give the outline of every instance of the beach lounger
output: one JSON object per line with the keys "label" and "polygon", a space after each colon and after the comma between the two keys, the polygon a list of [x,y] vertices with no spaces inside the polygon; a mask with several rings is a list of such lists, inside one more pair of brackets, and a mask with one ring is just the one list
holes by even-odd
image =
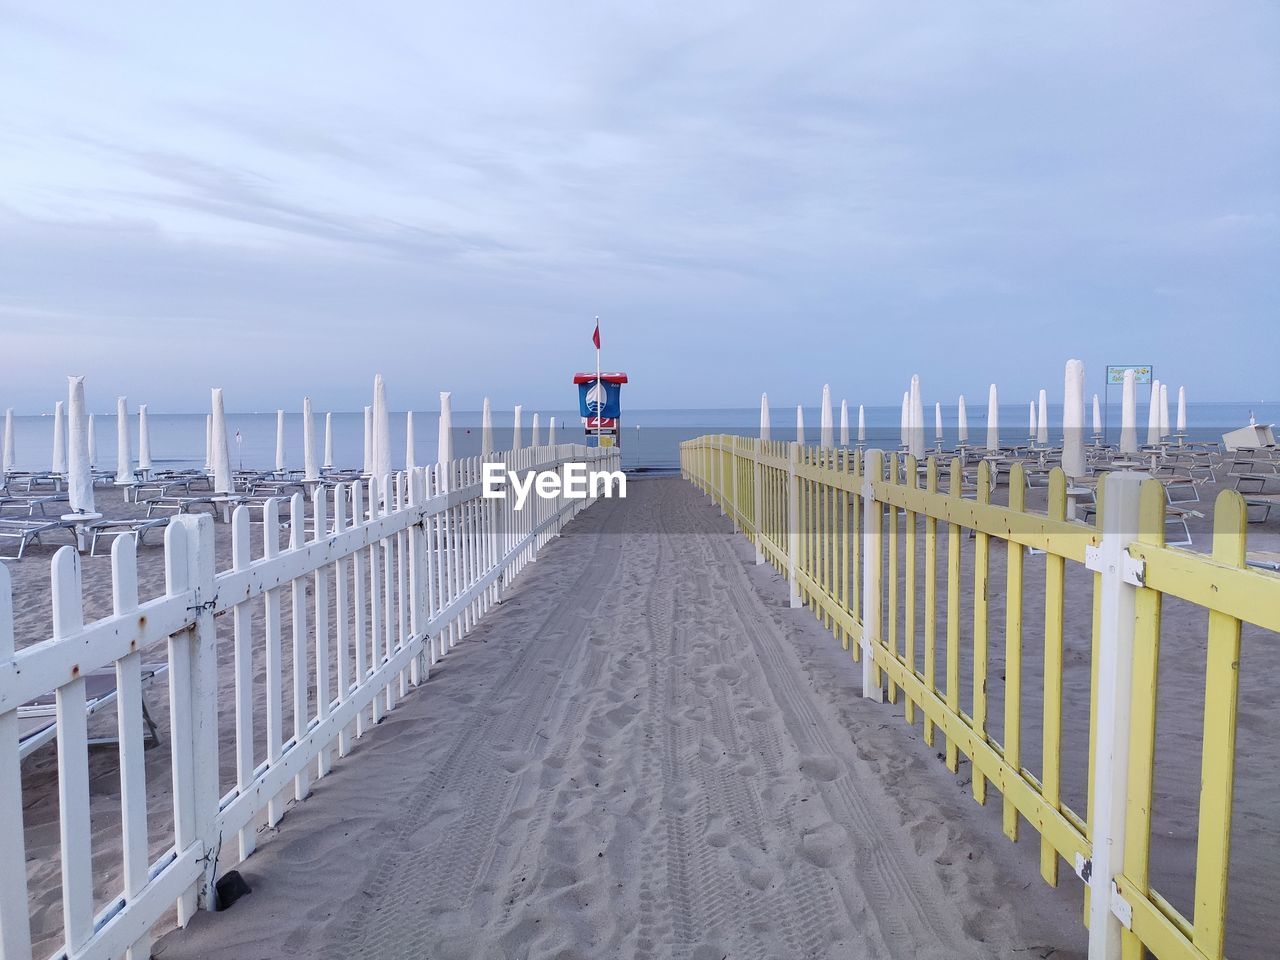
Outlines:
{"label": "beach lounger", "polygon": [[[1167,504],[1165,510],[1166,546],[1193,546],[1193,540],[1187,521],[1191,518],[1203,518],[1205,514],[1174,504]],[[1079,504],[1078,508],[1080,519],[1087,522],[1096,515],[1097,508],[1096,499],[1090,502]],[[1177,540],[1167,539],[1171,529],[1174,534],[1181,532],[1182,539]]]}
{"label": "beach lounger", "polygon": [[17,545],[16,553],[12,555],[0,554],[0,559],[21,560],[28,545],[33,542],[39,542],[42,535],[58,530],[71,530],[74,543],[73,524],[60,519],[46,518],[39,519],[27,518],[16,519],[6,518],[0,520],[0,540],[16,541]]}
{"label": "beach lounger", "polygon": [[[41,517],[47,516],[46,507],[52,504],[60,504],[69,502],[69,495],[65,493],[31,495],[27,494],[12,495],[0,498],[0,515],[6,510],[10,509],[26,517],[34,517],[38,512]],[[65,511],[59,510],[59,515]]]}
{"label": "beach lounger", "polygon": [[147,517],[152,518],[156,511],[171,511],[173,515],[188,513],[195,507],[206,504],[213,505],[216,497],[210,495],[186,496],[170,495],[160,495],[144,501],[147,507]]}
{"label": "beach lounger", "polygon": [[[17,708],[19,727],[19,757],[24,760],[29,754],[56,738],[57,730],[55,693],[49,692]],[[86,715],[91,716],[100,709],[116,701],[118,695],[115,668],[110,667],[85,674],[86,698]],[[143,697],[142,706],[146,742],[153,746],[160,742],[159,731],[150,713],[145,695],[145,687],[148,682],[167,673],[168,664],[142,664]],[[113,736],[88,739],[90,745],[115,744],[119,741]]]}
{"label": "beach lounger", "polygon": [[1246,554],[1246,562],[1249,566],[1280,573],[1280,552],[1266,551],[1251,551]]}
{"label": "beach lounger", "polygon": [[170,517],[158,517],[156,518],[140,518],[113,520],[102,520],[90,524],[91,538],[90,556],[98,556],[98,544],[101,539],[114,539],[122,535],[132,535],[138,547],[144,545],[146,533],[163,529],[169,523]]}
{"label": "beach lounger", "polygon": [[[1248,522],[1253,523],[1265,522],[1269,519],[1271,510],[1280,506],[1280,494],[1243,494],[1248,514]],[[1260,515],[1256,515],[1253,511],[1260,511]]]}

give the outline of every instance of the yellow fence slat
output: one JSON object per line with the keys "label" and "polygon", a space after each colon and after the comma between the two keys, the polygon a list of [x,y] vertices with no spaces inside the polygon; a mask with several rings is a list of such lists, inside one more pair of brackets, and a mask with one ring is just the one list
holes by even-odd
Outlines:
{"label": "yellow fence slat", "polygon": [[[937,518],[931,515],[925,515],[925,590],[924,683],[931,690],[936,691],[937,588]],[[938,487],[938,474],[936,458],[930,457],[927,462],[926,475],[926,492],[936,495]],[[930,746],[934,745],[935,724],[926,712],[923,727],[924,741]]]}
{"label": "yellow fence slat", "polygon": [[[1062,555],[1046,554],[1045,621],[1044,633],[1042,779],[1046,799],[1056,806],[1060,801],[1061,775],[1061,731],[1062,727],[1064,598],[1065,590],[1065,564]],[[1059,467],[1050,472],[1048,513],[1051,519],[1062,520],[1066,514],[1066,478]],[[1041,874],[1050,885],[1056,886],[1058,881],[1059,861],[1056,851],[1048,841],[1042,841]]]}
{"label": "yellow fence slat", "polygon": [[[915,672],[916,654],[916,535],[917,514],[913,511],[906,511],[904,544],[905,564],[904,658],[909,670]],[[906,481],[909,487],[918,487],[919,472],[917,458],[909,455],[906,460]],[[904,716],[907,723],[915,725],[915,705],[909,695],[904,700]]]}
{"label": "yellow fence slat", "polygon": [[[1006,586],[1004,746],[1005,759],[1015,770],[1021,767],[1022,650],[1023,574],[1025,548],[1019,544],[1008,541]],[[1009,477],[1009,507],[1011,512],[1021,514],[1025,508],[1025,474],[1021,464],[1014,464]],[[1018,838],[1019,819],[1017,809],[1006,793],[1003,802],[1003,824],[1006,835],[1015,842]]]}
{"label": "yellow fence slat", "polygon": [[[973,608],[973,703],[972,712],[976,734],[985,738],[987,713],[988,619],[989,535],[979,531],[975,537]],[[990,464],[984,460],[978,465],[977,502],[982,505],[989,503],[991,488]],[[986,782],[981,772],[975,769],[971,781],[973,796],[978,803],[986,804]]]}
{"label": "yellow fence slat", "polygon": [[[960,710],[959,683],[960,572],[961,524],[952,521],[948,526],[947,590],[946,675],[946,705],[951,712],[958,714]],[[948,497],[960,500],[962,489],[962,479],[959,461],[954,458],[950,463]],[[947,767],[954,773],[958,767],[957,746],[953,738],[948,734],[945,754]]]}

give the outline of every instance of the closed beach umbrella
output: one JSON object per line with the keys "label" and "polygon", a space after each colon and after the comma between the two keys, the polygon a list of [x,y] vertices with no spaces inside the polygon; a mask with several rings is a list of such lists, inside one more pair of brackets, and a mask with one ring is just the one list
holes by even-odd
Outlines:
{"label": "closed beach umbrella", "polygon": [[371,476],[373,472],[373,427],[372,406],[364,406],[363,411],[364,420],[363,433],[363,458],[362,475]]}
{"label": "closed beach umbrella", "polygon": [[802,406],[797,405],[796,412],[796,441],[802,444],[805,442],[805,429],[803,411]]}
{"label": "closed beach umbrella", "polygon": [[1184,386],[1180,386],[1178,391],[1177,408],[1176,432],[1180,436],[1185,436],[1187,428],[1186,394]]}
{"label": "closed beach umbrella", "polygon": [[532,417],[531,424],[530,446],[536,447],[540,445],[540,415],[535,412]]}
{"label": "closed beach umbrella", "polygon": [[547,446],[554,446],[556,443],[556,417],[552,416],[549,420],[547,439]]}
{"label": "closed beach umbrella", "polygon": [[967,412],[966,403],[964,395],[960,395],[958,399],[958,417],[957,421],[958,425],[958,443],[962,445],[967,445],[969,438]]}
{"label": "closed beach umbrella", "polygon": [[904,449],[909,445],[910,422],[910,390],[903,393],[900,421],[900,444]]}
{"label": "closed beach umbrella", "polygon": [[1047,390],[1041,389],[1039,393],[1038,402],[1037,430],[1036,434],[1037,442],[1043,446],[1048,446],[1049,436],[1047,406]]}
{"label": "closed beach umbrella", "polygon": [[127,484],[133,481],[133,475],[127,411],[127,398],[121,395],[117,400],[117,471],[115,483],[120,484]]}
{"label": "closed beach umbrella", "polygon": [[1170,434],[1169,402],[1168,395],[1168,387],[1166,383],[1162,383],[1160,389],[1160,430],[1162,439]]}
{"label": "closed beach umbrella", "polygon": [[482,410],[481,443],[481,455],[486,455],[494,451],[493,442],[493,432],[491,404],[487,396],[483,399]]}
{"label": "closed beach umbrella", "polygon": [[1138,453],[1137,428],[1137,393],[1135,372],[1130,368],[1124,371],[1124,378],[1122,388],[1122,408],[1120,442],[1120,453],[1125,454],[1134,454]]}
{"label": "closed beach umbrella", "polygon": [[7,408],[5,416],[5,431],[4,435],[2,468],[5,475],[12,473],[16,463],[14,428],[12,408]]}
{"label": "closed beach umbrella", "polygon": [[834,446],[834,430],[833,415],[829,385],[823,385],[820,412],[820,445],[825,448]]}
{"label": "closed beach umbrella", "polygon": [[840,409],[840,445],[844,447],[849,446],[850,438],[847,400],[842,399]]}
{"label": "closed beach umbrella", "polygon": [[83,376],[68,377],[69,389],[69,434],[68,497],[71,513],[95,514],[94,493],[88,451],[88,439]]}
{"label": "closed beach umbrella", "polygon": [[989,387],[989,396],[987,408],[986,450],[991,451],[998,450],[1000,446],[999,439],[999,414],[997,386],[992,383]]}
{"label": "closed beach umbrella", "polygon": [[522,405],[516,404],[514,408],[513,434],[512,447],[512,451],[521,449],[522,445],[522,430],[521,425],[522,409]]}
{"label": "closed beach umbrella", "polygon": [[406,437],[405,470],[411,472],[416,468],[416,463],[414,415],[413,411],[408,411],[406,415]]}
{"label": "closed beach umbrella", "polygon": [[858,410],[858,417],[857,438],[859,443],[865,443],[866,437],[866,430],[865,409],[864,405],[860,404]]}
{"label": "closed beach umbrella", "polygon": [[213,489],[215,493],[230,495],[233,491],[233,481],[231,468],[222,388],[213,388],[211,394],[213,437]]}
{"label": "closed beach umbrella", "polygon": [[327,412],[325,416],[325,432],[323,468],[329,470],[333,468],[333,444],[332,421],[332,412]]}
{"label": "closed beach umbrella", "polygon": [[1149,403],[1147,437],[1146,442],[1149,446],[1158,444],[1160,439],[1160,415],[1159,411],[1160,389],[1160,382],[1156,379],[1152,385]]}
{"label": "closed beach umbrella", "polygon": [[212,416],[207,414],[206,417],[206,450],[204,468],[206,475],[212,471],[213,451],[213,437]]}
{"label": "closed beach umbrella", "polygon": [[277,413],[276,437],[275,472],[284,472],[286,468],[285,445],[285,411],[278,408]]}
{"label": "closed beach umbrella", "polygon": [[88,450],[89,462],[91,469],[96,466],[97,460],[97,450],[96,435],[95,414],[89,414],[87,422],[88,440]]}
{"label": "closed beach umbrella", "polygon": [[942,410],[940,402],[935,402],[935,439],[941,444],[943,437],[943,419]]}
{"label": "closed beach umbrella", "polygon": [[1092,410],[1093,432],[1095,436],[1102,436],[1102,424],[1101,407],[1099,395],[1095,393],[1093,396]]}
{"label": "closed beach umbrella", "polygon": [[1035,440],[1037,431],[1037,414],[1036,403],[1034,400],[1029,402],[1029,431],[1028,436],[1033,441]]}
{"label": "closed beach umbrella", "polygon": [[149,472],[152,468],[147,404],[140,404],[138,409],[139,427],[139,444],[138,469]]}
{"label": "closed beach umbrella", "polygon": [[768,404],[767,393],[762,393],[761,397],[760,410],[759,435],[761,440],[766,441],[771,441],[771,434],[770,413]]}
{"label": "closed beach umbrella", "polygon": [[1066,363],[1064,378],[1063,439],[1062,469],[1068,477],[1076,478],[1085,476],[1084,431],[1084,367],[1082,361],[1073,358]]}
{"label": "closed beach umbrella", "polygon": [[919,375],[913,375],[909,391],[911,400],[910,419],[909,452],[918,458],[923,457],[925,448],[925,430],[922,394]]}
{"label": "closed beach umbrella", "polygon": [[59,475],[65,475],[67,470],[67,452],[64,423],[64,404],[62,400],[55,403],[52,460],[51,468],[53,473]]}
{"label": "closed beach umbrella", "polygon": [[312,402],[310,397],[303,397],[303,434],[304,456],[304,480],[315,480],[319,478],[319,471],[316,458]]}
{"label": "closed beach umbrella", "polygon": [[[376,374],[374,386],[373,422],[373,437],[372,446],[374,474],[382,484],[393,472],[391,453],[389,414],[385,381],[381,374]],[[389,494],[390,490],[384,489],[380,492],[384,498]]]}
{"label": "closed beach umbrella", "polygon": [[453,458],[451,402],[451,392],[440,392],[439,430],[438,434],[437,457],[437,464],[449,464]]}

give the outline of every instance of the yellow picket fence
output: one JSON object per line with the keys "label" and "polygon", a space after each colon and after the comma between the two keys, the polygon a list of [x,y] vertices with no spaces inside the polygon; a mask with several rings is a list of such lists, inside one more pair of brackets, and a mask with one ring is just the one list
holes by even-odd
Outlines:
{"label": "yellow picket fence", "polygon": [[[1050,473],[1046,513],[1027,511],[1021,467],[1012,467],[1007,507],[991,502],[989,464],[918,463],[913,457],[720,435],[700,437],[682,444],[682,474],[712,497],[756,547],[757,562],[770,562],[789,580],[792,606],[808,605],[862,665],[864,696],[902,703],[907,723],[922,719],[925,742],[945,737],[945,762],[954,772],[962,755],[972,763],[972,796],[985,804],[989,784],[1002,794],[1004,832],[1015,841],[1023,819],[1040,834],[1042,877],[1055,886],[1063,860],[1085,881],[1091,959],[1153,956],[1166,960],[1223,960],[1242,622],[1280,632],[1280,578],[1245,566],[1245,504],[1237,492],[1221,492],[1214,506],[1213,552],[1206,556],[1164,546],[1165,494],[1157,481],[1115,473],[1099,484],[1096,524],[1069,519],[1069,488],[1060,469]],[[1204,719],[1192,917],[1184,916],[1148,883],[1162,600],[1184,600],[1209,612],[1204,687]],[[1062,797],[1063,673],[1066,577],[1069,564],[1093,570],[1087,810],[1074,810]],[[1033,551],[1043,555],[1043,647],[1040,774],[1036,777],[1023,763],[1024,677],[1023,585],[1030,573],[1024,559]],[[988,730],[990,692],[1002,683],[1003,743]],[[990,636],[991,601],[1004,573],[1002,636]],[[1004,677],[988,673],[989,645],[1003,640]],[[991,569],[994,541],[1008,543],[1003,572]],[[940,536],[945,536],[945,567],[940,570]]]}

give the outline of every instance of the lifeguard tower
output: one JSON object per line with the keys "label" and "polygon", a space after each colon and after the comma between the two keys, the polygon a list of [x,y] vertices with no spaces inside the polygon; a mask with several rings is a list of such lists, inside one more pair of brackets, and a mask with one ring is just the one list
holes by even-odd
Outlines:
{"label": "lifeguard tower", "polygon": [[620,400],[621,386],[628,382],[627,374],[622,372],[581,372],[574,375],[573,382],[579,389],[580,412],[583,422],[587,445],[604,447],[618,446],[620,438]]}

